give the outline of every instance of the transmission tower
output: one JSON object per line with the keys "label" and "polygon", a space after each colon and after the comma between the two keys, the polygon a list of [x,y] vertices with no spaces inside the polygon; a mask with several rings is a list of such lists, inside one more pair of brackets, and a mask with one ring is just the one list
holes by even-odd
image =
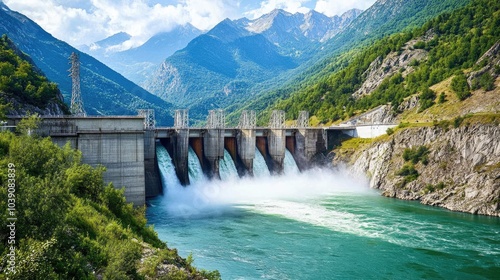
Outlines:
{"label": "transmission tower", "polygon": [[256,127],[256,114],[254,110],[243,110],[239,121],[238,128],[243,129],[252,129]]}
{"label": "transmission tower", "polygon": [[285,128],[285,112],[281,110],[273,110],[272,113],[269,123],[269,127],[271,128],[280,129]]}
{"label": "transmission tower", "polygon": [[74,51],[69,58],[71,63],[70,74],[72,78],[72,91],[70,111],[71,111],[72,115],[77,116],[86,116],[81,95],[80,80],[80,66],[79,57]]}
{"label": "transmission tower", "polygon": [[174,127],[178,129],[187,128],[188,128],[189,118],[187,109],[182,109],[178,110],[175,110]]}
{"label": "transmission tower", "polygon": [[305,111],[299,111],[299,115],[297,120],[297,124],[296,124],[298,128],[306,128],[310,126],[309,123],[309,112]]}
{"label": "transmission tower", "polygon": [[144,128],[147,130],[154,130],[155,128],[155,114],[154,109],[139,109],[138,111],[138,115],[144,117]]}
{"label": "transmission tower", "polygon": [[225,128],[225,115],[223,110],[219,109],[215,110],[209,110],[209,114],[207,118],[207,128],[212,129],[221,129]]}

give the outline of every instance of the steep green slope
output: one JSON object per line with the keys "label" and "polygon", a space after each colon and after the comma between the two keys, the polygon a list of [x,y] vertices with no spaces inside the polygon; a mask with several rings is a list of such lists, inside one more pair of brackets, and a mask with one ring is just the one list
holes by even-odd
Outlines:
{"label": "steep green slope", "polygon": [[[299,110],[309,110],[311,114],[316,116],[324,123],[348,117],[356,112],[360,112],[391,101],[395,110],[404,98],[415,93],[421,93],[420,99],[433,101],[436,96],[427,89],[432,85],[449,77],[458,71],[473,67],[481,55],[500,39],[500,2],[489,0],[476,0],[469,5],[454,12],[441,15],[426,23],[423,27],[403,33],[390,36],[378,41],[357,54],[347,67],[327,77],[321,78],[318,82],[294,92],[290,98],[273,103],[268,109],[273,108],[282,109],[290,113],[288,118],[293,118]],[[396,73],[386,78],[378,88],[369,95],[356,99],[351,95],[359,89],[366,78],[365,72],[376,58],[384,58],[391,53],[401,52],[404,45],[411,40],[423,40],[414,45],[414,48],[422,48],[428,52],[428,57],[420,61],[416,61],[412,67],[414,71],[403,77],[402,73]],[[422,39],[427,34],[433,38],[425,41]],[[433,105],[429,102],[426,106]]]}
{"label": "steep green slope", "polygon": [[[265,108],[274,108],[277,101],[288,98],[296,92],[301,92],[327,78],[345,67],[357,53],[362,51],[364,47],[368,46],[384,36],[421,25],[430,19],[444,12],[454,10],[467,4],[470,0],[451,0],[437,1],[391,0],[387,1],[378,1],[371,7],[359,16],[350,26],[333,38],[324,46],[316,50],[316,54],[309,62],[302,65],[286,75],[279,76],[275,79],[255,87],[252,92],[265,92],[259,96],[254,96],[247,102],[227,109],[234,112],[228,118],[234,123],[242,109],[253,109],[258,111],[261,119],[266,119],[269,114],[269,110],[264,111]],[[296,112],[291,112],[290,118],[296,117]]]}
{"label": "steep green slope", "polygon": [[17,49],[11,40],[5,35],[0,38],[0,103],[3,107],[8,105],[7,115],[22,109],[21,107],[27,108],[33,106],[45,109],[51,104],[55,105],[59,111],[68,113],[68,109],[61,99],[61,94],[56,84],[49,81],[33,64],[30,58]]}
{"label": "steep green slope", "polygon": [[126,204],[122,190],[117,190],[111,185],[104,185],[102,175],[104,168],[100,167],[96,168],[81,163],[81,153],[68,147],[60,148],[49,139],[39,139],[24,134],[17,136],[9,132],[1,132],[0,138],[0,184],[5,187],[0,188],[0,219],[6,223],[0,229],[0,279],[221,279],[218,272],[197,271],[191,264],[192,258],[184,259],[178,256],[176,250],[168,249],[165,243],[161,242],[152,227],[146,227],[145,208],[133,208],[131,204]]}

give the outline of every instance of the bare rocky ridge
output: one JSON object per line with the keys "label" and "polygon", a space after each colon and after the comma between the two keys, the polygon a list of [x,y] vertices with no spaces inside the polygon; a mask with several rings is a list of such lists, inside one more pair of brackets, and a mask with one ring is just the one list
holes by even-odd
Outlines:
{"label": "bare rocky ridge", "polygon": [[475,64],[480,64],[486,60],[486,65],[478,71],[471,72],[468,76],[467,80],[470,87],[474,79],[478,77],[487,72],[491,74],[494,79],[499,76],[500,58],[500,41],[497,41]]}
{"label": "bare rocky ridge", "polygon": [[[399,123],[401,116],[394,113],[390,104],[382,105],[362,114],[352,118],[343,123],[350,125],[365,124],[390,124]],[[411,110],[417,107],[419,103],[419,99],[418,95],[412,95],[404,100],[398,107],[399,112]]]}
{"label": "bare rocky ridge", "polygon": [[10,97],[4,94],[5,93],[0,93],[0,98],[3,99],[6,104],[10,104],[10,107],[5,115],[16,115],[23,116],[36,113],[40,115],[49,116],[53,116],[68,115],[69,113],[68,109],[64,103],[62,95],[58,95],[58,100],[53,100],[49,101],[45,107],[36,106],[23,101],[16,98]]}
{"label": "bare rocky ridge", "polygon": [[[500,216],[500,126],[494,123],[490,124],[482,124],[476,123],[462,126],[458,128],[446,129],[434,127],[409,128],[396,133],[387,140],[375,142],[368,147],[357,151],[350,157],[350,169],[356,174],[367,174],[370,178],[370,187],[382,190],[384,196],[408,200],[419,200],[424,204],[443,207],[455,211],[496,216]],[[396,175],[405,163],[402,154],[405,149],[418,147],[425,145],[429,150],[428,157],[429,161],[427,165],[420,163],[414,165],[420,175],[415,181],[404,184],[404,177]],[[435,186],[444,182],[444,189],[434,189],[428,185]]]}
{"label": "bare rocky ridge", "polygon": [[407,42],[400,52],[390,52],[385,58],[379,57],[372,62],[368,68],[363,74],[364,82],[361,86],[353,95],[355,98],[359,98],[363,96],[368,95],[380,85],[384,79],[393,75],[402,70],[402,76],[405,77],[414,71],[414,67],[410,65],[414,61],[419,62],[427,58],[428,53],[427,50],[415,48],[415,44],[419,42],[429,42],[434,36],[432,32],[429,33],[420,38]]}

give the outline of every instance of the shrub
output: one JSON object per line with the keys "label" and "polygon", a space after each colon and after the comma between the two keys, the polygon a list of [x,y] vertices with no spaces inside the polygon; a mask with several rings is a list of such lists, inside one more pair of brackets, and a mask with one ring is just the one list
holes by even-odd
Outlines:
{"label": "shrub", "polygon": [[444,182],[441,182],[435,185],[429,184],[426,185],[426,186],[423,191],[423,192],[427,194],[427,193],[431,193],[437,190],[440,190],[445,188],[445,186]]}
{"label": "shrub", "polygon": [[446,97],[444,92],[443,92],[439,95],[438,102],[440,104],[441,104],[445,102],[446,102]]}
{"label": "shrub", "polygon": [[390,128],[389,127],[386,131],[387,135],[392,135],[394,133],[394,129]]}
{"label": "shrub", "polygon": [[418,111],[420,112],[425,110],[430,107],[434,105],[434,101],[436,97],[435,92],[428,88],[425,88],[420,95],[420,107]]}
{"label": "shrub", "polygon": [[452,80],[451,83],[451,87],[453,91],[454,91],[458,99],[462,101],[469,97],[470,95],[470,89],[468,84],[467,79],[461,70]]}
{"label": "shrub", "polygon": [[453,121],[453,124],[454,128],[458,128],[462,123],[464,119],[464,117],[458,116],[460,117],[456,117]]}
{"label": "shrub", "polygon": [[479,78],[479,86],[484,89],[484,90],[489,91],[493,90],[495,86],[494,81],[495,81],[491,74],[488,72],[484,72]]}
{"label": "shrub", "polygon": [[396,175],[405,177],[404,182],[406,183],[411,182],[417,179],[419,175],[418,171],[415,169],[413,165],[404,165],[401,170],[399,170],[396,174]]}
{"label": "shrub", "polygon": [[425,146],[421,146],[416,149],[405,149],[403,153],[403,159],[406,161],[410,161],[414,164],[416,164],[421,161],[425,166],[428,162],[428,155],[429,151],[427,147]]}

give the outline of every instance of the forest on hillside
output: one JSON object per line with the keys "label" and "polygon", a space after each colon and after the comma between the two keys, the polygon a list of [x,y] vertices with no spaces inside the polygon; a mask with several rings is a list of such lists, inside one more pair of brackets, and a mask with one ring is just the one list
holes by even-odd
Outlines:
{"label": "forest on hillside", "polygon": [[[267,108],[286,110],[288,119],[295,118],[300,110],[307,110],[323,123],[344,119],[382,104],[391,103],[395,111],[405,97],[415,94],[420,94],[422,110],[432,106],[437,94],[428,87],[454,75],[458,75],[462,79],[461,86],[466,93],[463,82],[463,71],[467,69],[476,70],[485,65],[475,64],[480,57],[496,42],[500,39],[500,2],[492,0],[476,0],[465,7],[450,13],[443,14],[429,21],[419,28],[406,32],[392,35],[382,39],[360,51],[348,65],[341,70],[321,79],[313,85],[298,90],[291,94],[290,98],[278,100]],[[383,58],[392,52],[400,52],[404,45],[411,40],[417,40],[426,34],[433,34],[433,38],[427,42],[417,42],[414,47],[425,49],[428,53],[427,59],[412,62],[413,72],[403,78],[402,74],[398,73],[386,78],[378,88],[369,95],[356,99],[352,95],[363,83],[366,71],[372,62],[379,57]],[[492,78],[486,75],[476,85],[490,88]]]}
{"label": "forest on hillside", "polygon": [[0,92],[2,95],[1,103],[6,104],[5,97],[14,98],[25,104],[31,104],[43,108],[51,101],[56,101],[61,94],[56,84],[48,80],[32,63],[29,58],[15,47],[13,42],[4,34],[0,39]]}

